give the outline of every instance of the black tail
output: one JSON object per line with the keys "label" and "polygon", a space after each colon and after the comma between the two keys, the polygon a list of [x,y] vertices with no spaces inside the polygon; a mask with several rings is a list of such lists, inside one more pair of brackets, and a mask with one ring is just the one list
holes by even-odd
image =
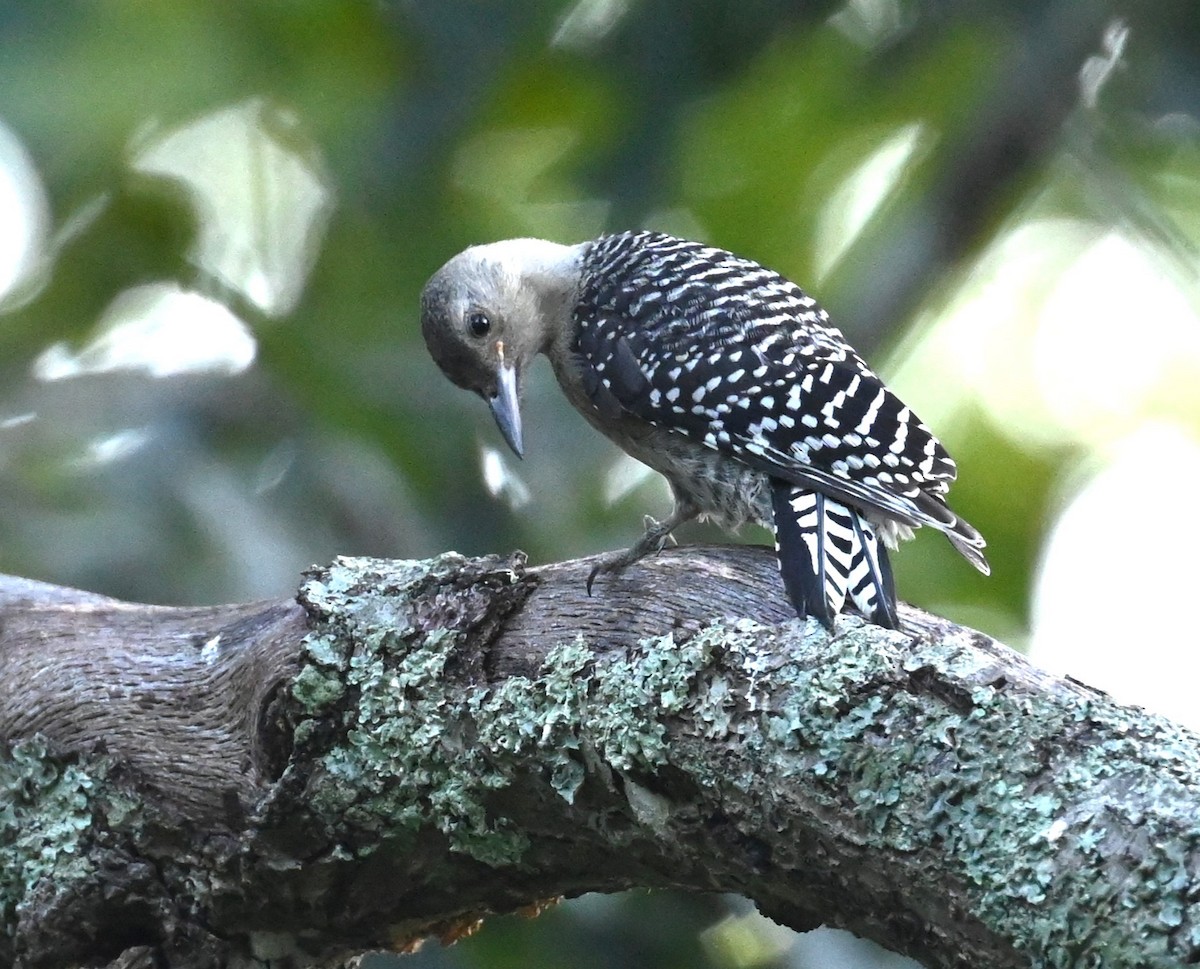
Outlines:
{"label": "black tail", "polygon": [[785,588],[800,618],[812,615],[832,631],[835,617],[841,612],[848,597],[860,613],[872,622],[888,628],[898,628],[893,579],[886,549],[869,521],[859,511],[824,494],[772,478],[772,493],[777,553]]}

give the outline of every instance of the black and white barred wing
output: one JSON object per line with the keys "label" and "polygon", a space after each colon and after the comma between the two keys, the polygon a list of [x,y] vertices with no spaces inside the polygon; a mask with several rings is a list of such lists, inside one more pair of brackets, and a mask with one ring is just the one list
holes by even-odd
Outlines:
{"label": "black and white barred wing", "polygon": [[617,408],[758,468],[771,478],[777,547],[787,589],[800,615],[813,614],[830,625],[848,596],[865,615],[886,626],[896,626],[893,586],[886,551],[867,511],[909,526],[929,524],[945,532],[967,558],[986,571],[980,535],[950,512],[942,498],[956,474],[955,465],[932,434],[851,349],[814,300],[777,274],[726,252],[666,237],[641,235],[599,240],[609,248],[594,255],[577,311],[578,347],[589,393],[600,408]]}
{"label": "black and white barred wing", "polygon": [[[795,285],[764,267],[721,250],[658,235],[644,233],[599,239],[610,251],[594,256],[578,309],[578,346],[593,399],[600,406],[618,406],[637,417],[688,435],[699,444],[733,455],[775,477],[815,487],[910,526],[930,525],[951,534],[961,524],[941,500],[956,475],[955,464],[930,431],[876,376],[830,324],[824,311]],[[961,536],[968,559],[981,560],[974,530]]]}

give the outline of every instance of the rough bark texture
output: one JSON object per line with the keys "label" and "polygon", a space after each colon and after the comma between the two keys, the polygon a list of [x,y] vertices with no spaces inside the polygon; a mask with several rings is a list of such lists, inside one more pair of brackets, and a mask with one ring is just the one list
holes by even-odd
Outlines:
{"label": "rough bark texture", "polygon": [[309,576],[297,601],[192,609],[151,608],[10,578],[0,588],[0,964],[39,967],[71,965],[241,966],[329,963],[371,948],[398,948],[431,933],[455,935],[487,912],[511,910],[553,896],[645,886],[741,892],[789,926],[840,925],[935,966],[1176,966],[1200,961],[1199,743],[1189,732],[1073,682],[1050,677],[983,635],[908,609],[903,633],[840,620],[835,634],[790,620],[770,553],[743,548],[673,549],[584,595],[587,560],[526,571],[518,560],[342,561]]}

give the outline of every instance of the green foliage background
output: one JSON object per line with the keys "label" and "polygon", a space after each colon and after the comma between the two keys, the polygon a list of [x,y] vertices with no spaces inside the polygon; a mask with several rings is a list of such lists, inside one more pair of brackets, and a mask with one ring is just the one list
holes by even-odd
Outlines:
{"label": "green foliage background", "polygon": [[[416,323],[422,281],[464,245],[526,234],[573,242],[609,230],[648,225],[717,243],[777,268],[815,293],[858,348],[890,375],[972,282],[972,270],[996,237],[1034,212],[1103,233],[1116,227],[1194,267],[1200,161],[1196,122],[1200,6],[1165,0],[1121,12],[1115,3],[881,0],[834,3],[637,0],[243,1],[233,5],[165,0],[9,1],[0,9],[0,120],[23,145],[49,205],[35,264],[0,304],[0,569],[141,601],[183,604],[289,595],[304,567],[339,554],[423,557],[451,548],[470,554],[523,548],[538,562],[624,546],[638,534],[642,515],[668,509],[664,488],[650,478],[608,502],[604,485],[619,455],[568,409],[542,366],[525,402],[528,459],[507,464],[530,492],[525,504],[488,493],[480,451],[502,446],[483,404],[446,384],[427,358]],[[928,370],[902,390],[913,405],[955,415],[937,430],[961,466],[952,504],[988,536],[994,577],[977,577],[939,537],[924,535],[895,558],[901,595],[1019,642],[1029,623],[1031,576],[1067,470],[1087,465],[1082,445],[1021,446],[954,382]],[[565,907],[535,922],[500,919],[469,943],[415,957],[424,965],[821,965],[811,950],[701,928],[729,915],[721,900],[634,896]],[[102,315],[130,286],[170,282],[224,305],[250,329],[258,350],[255,365],[235,375],[198,370],[158,378],[139,368],[101,367],[61,381],[38,379],[38,362],[53,344],[84,356],[105,331]],[[307,230],[290,223],[296,184],[264,157],[220,218],[179,180],[136,168],[146,146],[228,108],[257,103],[258,136],[314,173],[330,206]],[[203,231],[247,236],[247,251],[270,266],[286,242],[312,250],[290,273],[300,298],[283,312],[263,308],[248,278],[218,278],[195,253]],[[920,133],[898,175],[838,256],[821,230],[844,180],[908,126]],[[1127,57],[1088,106],[1080,97],[1079,73],[1119,11],[1132,27]],[[199,166],[238,160],[233,142],[204,144]],[[842,955],[840,965],[870,965],[877,955]],[[683,540],[728,538],[696,527]]]}

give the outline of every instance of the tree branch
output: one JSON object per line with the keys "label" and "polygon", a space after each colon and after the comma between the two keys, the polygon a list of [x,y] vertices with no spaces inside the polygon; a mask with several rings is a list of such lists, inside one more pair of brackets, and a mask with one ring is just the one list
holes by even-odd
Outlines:
{"label": "tree branch", "polygon": [[422,563],[345,559],[309,575],[297,601],[192,609],[140,606],[16,579],[0,582],[0,881],[0,964],[33,967],[85,964],[184,966],[330,962],[373,947],[402,947],[430,933],[456,936],[481,917],[557,896],[644,886],[739,892],[797,930],[830,923],[937,966],[1175,966],[1200,959],[1197,797],[1200,745],[1187,731],[1073,682],[1049,677],[986,636],[907,608],[901,633],[840,619],[836,634],[789,620],[771,554],[758,548],[668,550],[583,594],[589,560],[525,570],[519,560],[440,558]]}

